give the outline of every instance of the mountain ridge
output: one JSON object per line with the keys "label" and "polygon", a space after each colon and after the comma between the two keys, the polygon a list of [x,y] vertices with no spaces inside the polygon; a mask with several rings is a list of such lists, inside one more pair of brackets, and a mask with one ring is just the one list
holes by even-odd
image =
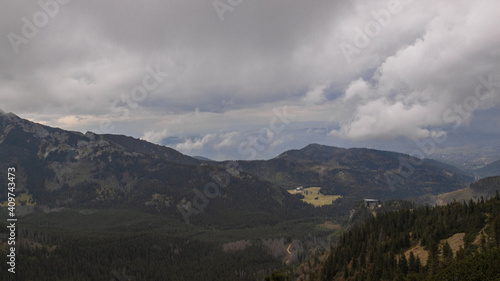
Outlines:
{"label": "mountain ridge", "polygon": [[[241,224],[234,217],[246,218],[253,212],[261,215],[263,221],[272,222],[287,214],[290,207],[304,205],[285,191],[269,183],[246,173],[237,171],[231,172],[229,168],[212,166],[170,148],[153,144],[127,136],[72,132],[39,124],[20,118],[13,114],[1,114],[0,119],[0,168],[4,170],[11,165],[17,168],[18,192],[32,195],[31,200],[40,205],[46,205],[51,208],[58,207],[131,207],[147,211],[159,212],[183,220],[184,215],[181,211],[185,207],[194,215],[190,221],[197,223],[214,223],[230,225]],[[201,197],[204,203],[196,208],[196,199]],[[6,192],[1,192],[0,201],[5,201]],[[210,191],[203,190],[208,184],[212,184]],[[5,175],[1,174],[0,181],[6,182]],[[229,214],[225,214],[228,209],[234,210]],[[208,194],[203,197],[198,194]]]}
{"label": "mountain ridge", "polygon": [[493,162],[492,162],[481,168],[476,170],[475,172],[478,176],[483,178],[488,177],[496,176],[500,176],[500,160],[498,160]]}
{"label": "mountain ridge", "polygon": [[[358,199],[376,197],[380,199],[399,198],[406,198],[430,193],[435,194],[451,191],[466,187],[474,179],[453,166],[430,159],[415,159],[408,155],[395,152],[364,148],[341,148],[315,144],[311,144],[301,149],[289,150],[270,160],[238,161],[243,170],[279,185],[286,189],[290,189],[299,186],[320,186],[322,193],[331,195],[354,196]],[[399,182],[391,186],[391,175],[399,178]],[[416,163],[411,167],[411,173],[406,171],[408,163]]]}
{"label": "mountain ridge", "polygon": [[[35,123],[21,118],[12,113],[0,115],[0,156],[9,161],[17,161],[21,167],[21,180],[37,201],[46,203],[55,201],[61,206],[75,203],[104,205],[119,202],[133,204],[138,207],[158,197],[168,201],[163,203],[170,212],[175,211],[174,205],[179,202],[189,202],[193,195],[193,190],[214,181],[213,173],[223,174],[231,182],[256,187],[265,198],[253,198],[251,209],[263,208],[269,210],[273,208],[256,201],[273,202],[270,206],[278,206],[285,200],[288,204],[281,211],[301,203],[284,190],[301,186],[320,186],[322,194],[341,195],[337,203],[345,209],[364,198],[377,198],[383,200],[391,198],[408,198],[430,193],[435,194],[452,191],[465,187],[472,180],[452,166],[432,160],[424,159],[404,181],[391,187],[387,177],[388,173],[401,174],[401,161],[411,156],[400,153],[363,148],[340,148],[317,144],[310,144],[301,149],[286,151],[271,160],[206,162],[183,154],[174,149],[124,135],[119,135],[72,132]],[[244,205],[245,198],[254,191],[234,187],[235,206]],[[225,167],[235,165],[238,171],[245,175],[243,180],[228,174]],[[207,211],[216,207],[210,206]]]}

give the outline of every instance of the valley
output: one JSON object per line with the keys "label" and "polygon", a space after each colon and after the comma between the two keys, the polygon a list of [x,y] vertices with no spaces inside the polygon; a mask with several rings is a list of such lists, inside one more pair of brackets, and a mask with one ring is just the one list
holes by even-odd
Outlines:
{"label": "valley", "polygon": [[[402,177],[399,170],[404,161],[413,161],[410,156],[394,152],[357,148],[346,149],[312,144],[301,149],[287,151],[270,160],[238,161],[214,161],[199,157],[192,158],[173,149],[126,136],[71,132],[34,123],[10,113],[0,115],[0,170],[16,166],[19,224],[19,267],[30,268],[17,276],[25,280],[50,275],[43,269],[54,263],[62,265],[55,274],[51,273],[52,280],[91,280],[109,279],[125,269],[127,275],[149,280],[161,280],[161,276],[170,276],[175,280],[191,280],[194,267],[198,279],[217,274],[219,280],[259,280],[283,270],[291,274],[296,267],[315,259],[325,262],[331,246],[341,242],[344,232],[376,215],[415,207],[414,203],[440,205],[456,201],[493,197],[496,183],[490,179],[469,185],[475,179],[455,167],[432,160],[423,160],[410,175]],[[362,200],[367,198],[375,198],[383,203],[379,208],[366,209]],[[5,211],[7,201],[6,192],[1,192],[0,200]],[[0,182],[7,182],[5,174],[0,174]],[[392,186],[389,176],[399,178]],[[2,241],[0,248],[4,252],[8,245]],[[7,212],[3,212],[0,221],[6,221]]]}
{"label": "valley", "polygon": [[216,0],[76,1],[64,0],[4,1],[0,9],[0,260],[0,281],[500,281],[500,4],[499,0],[457,1],[368,0],[324,1]]}

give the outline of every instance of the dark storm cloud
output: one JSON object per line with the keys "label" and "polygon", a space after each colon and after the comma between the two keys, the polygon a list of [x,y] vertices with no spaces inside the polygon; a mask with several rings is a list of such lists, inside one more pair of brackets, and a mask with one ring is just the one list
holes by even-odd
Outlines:
{"label": "dark storm cloud", "polygon": [[[40,2],[12,1],[3,4],[0,19],[0,107],[36,121],[73,130],[99,130],[101,120],[108,120],[113,132],[140,136],[160,144],[165,137],[183,140],[173,146],[188,153],[209,155],[218,158],[243,157],[236,147],[269,126],[278,111],[286,107],[295,117],[280,134],[275,133],[261,154],[270,155],[307,137],[324,138],[324,143],[341,144],[357,140],[365,141],[403,137],[418,139],[444,133],[460,119],[460,126],[482,126],[473,120],[479,111],[497,120],[499,100],[498,88],[500,59],[499,4],[495,1],[383,1],[193,1],[67,1],[44,0]],[[477,77],[489,79],[495,90],[487,100],[470,100],[481,81]],[[468,104],[473,110],[460,114],[455,107]]]}

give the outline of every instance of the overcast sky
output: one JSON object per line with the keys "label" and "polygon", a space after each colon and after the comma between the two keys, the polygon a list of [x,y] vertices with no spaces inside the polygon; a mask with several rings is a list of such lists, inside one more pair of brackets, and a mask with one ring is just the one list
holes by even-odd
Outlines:
{"label": "overcast sky", "polygon": [[421,141],[446,136],[453,132],[500,133],[500,0],[471,1],[458,0],[448,1],[368,0],[318,1],[211,0],[141,1],[117,0],[83,1],[72,0],[10,1],[2,0],[0,15],[0,108],[36,122],[69,130],[128,135],[169,146],[189,155],[201,155],[217,159],[258,159],[272,157],[287,149],[303,147],[311,142],[340,146],[377,146],[402,140]]}

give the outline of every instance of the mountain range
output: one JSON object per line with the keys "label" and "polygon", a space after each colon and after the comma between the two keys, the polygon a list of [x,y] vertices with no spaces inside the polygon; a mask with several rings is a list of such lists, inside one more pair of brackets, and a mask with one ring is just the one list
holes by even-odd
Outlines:
{"label": "mountain range", "polygon": [[135,138],[119,135],[72,132],[37,124],[21,118],[11,113],[1,113],[0,118],[0,168],[4,170],[13,165],[18,168],[19,190],[28,193],[35,204],[57,207],[85,206],[89,207],[120,206],[133,206],[140,209],[153,209],[180,218],[186,214],[202,213],[211,217],[226,217],[229,209],[232,216],[244,216],[249,213],[260,213],[272,221],[279,220],[279,216],[289,215],[298,209],[305,208],[298,199],[285,191],[300,186],[319,186],[323,194],[340,195],[345,202],[344,209],[364,198],[375,198],[383,200],[391,198],[405,198],[454,191],[465,187],[474,179],[453,166],[427,159],[420,160],[404,154],[361,148],[346,149],[314,144],[309,145],[299,150],[289,150],[270,160],[216,162],[188,156],[168,147],[157,145]]}
{"label": "mountain range", "polygon": [[[362,148],[341,148],[312,144],[301,149],[286,151],[271,160],[237,161],[214,161],[201,157],[191,157],[173,149],[128,136],[74,132],[38,124],[9,113],[0,113],[0,172],[15,166],[17,213],[20,217],[20,268],[30,268],[19,275],[20,280],[32,280],[46,276],[53,280],[104,280],[117,275],[123,265],[138,279],[160,280],[168,274],[175,280],[192,280],[194,275],[200,280],[208,276],[215,280],[260,280],[285,264],[302,262],[318,249],[327,249],[340,237],[341,231],[361,222],[370,215],[370,211],[359,212],[362,200],[368,198],[384,201],[380,212],[414,207],[412,203],[391,199],[438,198],[444,194],[461,194],[461,198],[490,194],[493,189],[483,187],[483,183],[492,184],[487,180],[467,187],[475,178],[453,166],[428,159],[419,160],[405,154]],[[342,196],[329,204],[319,207],[303,202],[303,196],[288,191],[300,187],[320,187],[321,194]],[[0,189],[0,203],[8,200],[5,183]],[[60,271],[49,273],[44,269],[56,263]],[[0,182],[8,183],[7,172],[0,174]],[[0,242],[0,252],[5,252],[6,243]],[[97,261],[86,257],[101,257]],[[0,221],[1,230],[7,228]]]}
{"label": "mountain range", "polygon": [[300,186],[321,186],[321,193],[346,197],[387,199],[392,198],[407,198],[427,194],[438,194],[466,187],[473,179],[453,166],[428,159],[420,160],[405,154],[361,148],[355,148],[345,149],[315,144],[311,144],[302,149],[287,151],[273,159],[265,161],[238,161],[239,165],[246,171],[288,189]]}
{"label": "mountain range", "polygon": [[[210,221],[202,215],[208,214],[222,222],[228,223],[235,220],[227,217],[237,217],[243,222],[248,215],[260,214],[265,222],[274,222],[285,216],[286,210],[295,203],[301,203],[284,190],[273,184],[239,170],[235,167],[220,168],[212,166],[167,147],[155,145],[142,140],[120,135],[99,135],[89,132],[85,134],[48,127],[22,119],[12,113],[0,115],[0,145],[1,169],[6,171],[7,167],[16,167],[18,192],[28,194],[31,202],[51,208],[68,207],[130,207],[146,211],[161,212],[166,215],[190,222],[195,217],[204,222]],[[5,201],[6,192],[2,192],[0,200]],[[6,175],[2,174],[0,180],[6,180]],[[248,198],[260,198],[249,202]],[[233,212],[227,213],[228,208]]]}

